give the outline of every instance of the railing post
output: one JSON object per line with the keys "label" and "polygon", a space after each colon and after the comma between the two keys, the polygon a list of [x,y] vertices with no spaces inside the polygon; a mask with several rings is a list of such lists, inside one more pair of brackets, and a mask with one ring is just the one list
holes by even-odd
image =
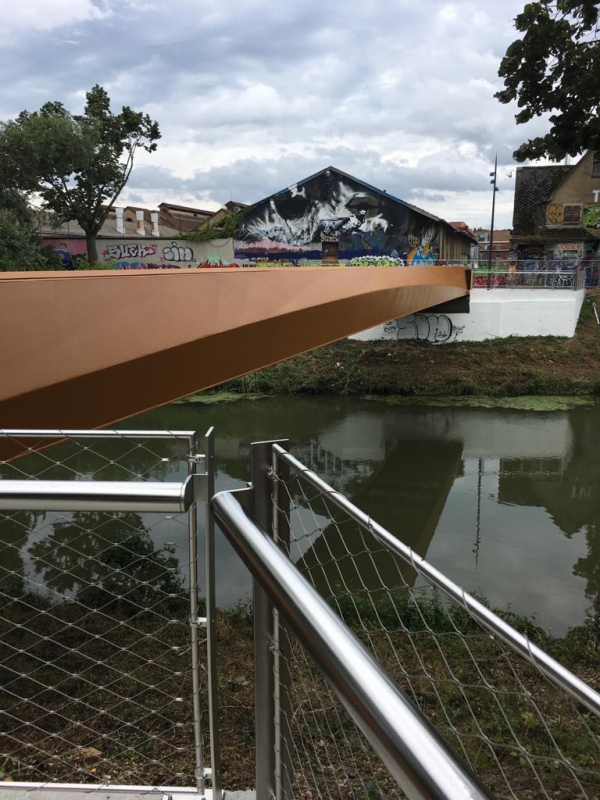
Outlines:
{"label": "railing post", "polygon": [[[281,753],[281,744],[277,722],[279,711],[276,704],[276,652],[279,633],[276,629],[274,609],[268,595],[254,579],[253,590],[255,652],[255,732],[256,760],[256,800],[273,800],[281,796],[281,787],[278,791],[278,768],[281,769],[281,760],[277,753]],[[251,443],[251,478],[254,490],[254,515],[256,523],[272,537],[274,530],[272,464],[272,449],[275,442],[286,448],[288,440]]]}
{"label": "railing post", "polygon": [[[290,690],[291,692],[290,655],[290,639],[277,608],[274,612],[275,651],[276,733],[276,800],[292,800],[290,750],[292,739]],[[273,448],[272,453],[273,491],[273,537],[275,542],[288,558],[290,558],[291,531],[290,524],[290,497],[285,485],[289,480],[290,472],[289,465],[280,463],[277,453]]]}
{"label": "railing post", "polygon": [[210,740],[212,800],[221,800],[222,794],[220,768],[220,741],[217,668],[216,655],[216,591],[215,568],[215,538],[214,521],[209,510],[209,503],[214,494],[214,428],[211,427],[204,436],[205,469],[207,474],[207,497],[205,517],[205,588],[207,648],[207,672]]}
{"label": "railing post", "polygon": [[[190,647],[191,653],[193,717],[195,765],[195,778],[197,790],[200,795],[204,795],[205,780],[201,720],[199,672],[198,626],[200,622],[198,611],[198,564],[197,541],[197,508],[196,503],[192,503],[188,512],[189,540],[189,582],[190,604],[190,626],[191,636]],[[188,475],[193,476],[197,471],[197,443],[195,433],[189,437],[188,468]]]}

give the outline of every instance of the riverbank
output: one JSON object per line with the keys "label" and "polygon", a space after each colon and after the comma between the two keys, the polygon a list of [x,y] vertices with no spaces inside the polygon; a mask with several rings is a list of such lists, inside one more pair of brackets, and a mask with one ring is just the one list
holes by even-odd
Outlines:
{"label": "riverbank", "polygon": [[[363,342],[344,340],[296,357],[222,385],[215,391],[238,395],[313,394],[390,395],[420,397],[467,396],[510,397],[529,395],[556,395],[569,396],[600,395],[600,330],[593,312],[592,301],[600,302],[600,290],[595,290],[586,297],[574,338],[532,337],[437,345],[420,342],[400,341]],[[211,393],[205,393],[200,397],[207,398]]]}

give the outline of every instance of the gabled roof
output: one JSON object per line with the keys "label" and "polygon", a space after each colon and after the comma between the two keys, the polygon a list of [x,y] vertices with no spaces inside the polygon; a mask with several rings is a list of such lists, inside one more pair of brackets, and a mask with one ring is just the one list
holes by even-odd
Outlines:
{"label": "gabled roof", "polygon": [[[291,186],[302,186],[328,172],[334,172],[338,175],[351,181],[386,199],[391,200],[419,214],[428,218],[437,223],[441,223],[445,224],[454,231],[458,233],[464,233],[453,228],[447,221],[432,214],[420,208],[410,204],[370,184],[344,172],[333,166],[328,166]],[[291,187],[287,187],[251,205],[251,209],[268,202],[287,193]]]}

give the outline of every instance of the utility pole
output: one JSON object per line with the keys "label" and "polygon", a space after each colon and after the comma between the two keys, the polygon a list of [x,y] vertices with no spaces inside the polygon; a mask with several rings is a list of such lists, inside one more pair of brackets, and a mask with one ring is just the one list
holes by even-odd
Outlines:
{"label": "utility pole", "polygon": [[497,153],[495,159],[494,171],[489,173],[491,179],[490,182],[493,186],[493,193],[492,210],[489,247],[488,268],[488,289],[491,289],[491,277],[493,245],[494,230],[495,202],[496,192],[498,191],[497,182]]}

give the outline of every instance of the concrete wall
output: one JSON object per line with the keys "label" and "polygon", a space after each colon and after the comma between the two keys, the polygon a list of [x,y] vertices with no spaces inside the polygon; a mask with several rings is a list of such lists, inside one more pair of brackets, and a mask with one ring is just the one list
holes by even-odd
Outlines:
{"label": "concrete wall", "polygon": [[[206,264],[216,266],[227,265],[234,260],[233,239],[218,239],[207,242],[196,242],[157,237],[137,237],[133,238],[98,239],[97,244],[99,262],[115,262],[117,268],[128,269],[145,269],[170,266],[177,266],[183,268],[197,267]],[[85,239],[57,239],[47,239],[45,243],[61,255],[65,266],[77,266],[76,257],[87,252]]]}
{"label": "concrete wall", "polygon": [[413,339],[438,344],[457,341],[476,341],[513,336],[573,336],[585,294],[583,290],[507,289],[473,289],[470,300],[470,314],[436,314],[425,312],[415,314],[377,326],[350,337],[361,341],[384,339]]}

